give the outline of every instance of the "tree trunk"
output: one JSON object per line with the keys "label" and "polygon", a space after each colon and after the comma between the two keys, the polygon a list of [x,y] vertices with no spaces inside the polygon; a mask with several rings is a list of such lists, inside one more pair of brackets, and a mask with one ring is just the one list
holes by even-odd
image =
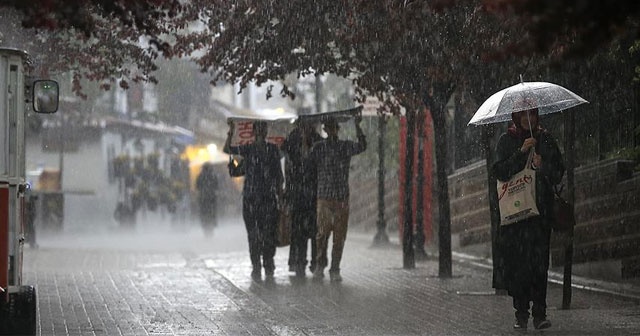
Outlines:
{"label": "tree trunk", "polygon": [[415,109],[408,106],[406,114],[406,147],[407,153],[405,163],[405,184],[404,186],[405,198],[403,206],[404,212],[403,235],[403,268],[407,269],[411,269],[415,268],[415,261],[413,235],[412,193],[413,162],[414,154],[414,135],[413,128],[415,125]]}
{"label": "tree trunk", "polygon": [[448,163],[447,154],[447,132],[445,108],[446,103],[453,92],[453,85],[439,90],[435,88],[432,95],[425,98],[425,105],[429,107],[433,119],[435,140],[436,175],[437,177],[437,191],[439,207],[438,237],[439,241],[439,276],[443,278],[450,278],[452,274],[451,228],[450,215],[450,202],[448,186],[448,175],[446,169]]}

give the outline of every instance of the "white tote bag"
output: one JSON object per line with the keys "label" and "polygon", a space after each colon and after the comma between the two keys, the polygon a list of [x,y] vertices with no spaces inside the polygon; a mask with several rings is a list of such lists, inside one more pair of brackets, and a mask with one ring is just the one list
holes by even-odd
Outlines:
{"label": "white tote bag", "polygon": [[524,169],[513,176],[510,180],[503,182],[498,180],[497,187],[500,213],[501,225],[508,225],[540,214],[536,204],[536,179],[535,172],[531,166],[533,155],[533,149],[531,151]]}

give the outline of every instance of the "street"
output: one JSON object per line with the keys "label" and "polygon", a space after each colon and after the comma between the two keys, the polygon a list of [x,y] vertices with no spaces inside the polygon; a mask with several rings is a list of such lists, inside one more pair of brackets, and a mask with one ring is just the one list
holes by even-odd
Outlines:
{"label": "street", "polygon": [[[243,223],[239,219],[222,222],[209,238],[204,237],[197,226],[174,228],[167,225],[140,224],[135,232],[110,231],[42,236],[37,249],[25,248],[25,283],[37,286],[40,335],[347,335],[512,335],[513,314],[510,297],[493,295],[490,269],[475,266],[468,262],[455,260],[452,279],[438,279],[438,261],[435,257],[420,263],[412,270],[402,269],[402,250],[397,244],[387,248],[369,248],[374,233],[349,232],[342,265],[343,283],[332,283],[326,278],[320,282],[312,280],[308,271],[306,279],[296,279],[287,267],[288,248],[277,248],[275,280],[255,282],[249,276],[251,269]],[[640,335],[640,306],[632,301],[588,291],[574,290],[572,310],[559,310],[562,300],[561,286],[551,284],[549,288],[548,315],[554,326],[543,332],[534,331],[530,323],[528,332],[549,335]]]}

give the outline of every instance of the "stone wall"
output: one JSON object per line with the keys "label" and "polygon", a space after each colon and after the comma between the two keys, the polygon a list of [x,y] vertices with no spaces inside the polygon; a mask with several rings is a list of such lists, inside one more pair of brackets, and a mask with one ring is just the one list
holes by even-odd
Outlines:
{"label": "stone wall", "polygon": [[[574,269],[591,270],[595,264],[605,265],[603,269],[610,270],[612,264],[617,269],[619,278],[633,278],[640,277],[640,223],[640,174],[633,172],[633,162],[613,159],[575,168],[575,206],[577,223],[574,235]],[[462,249],[471,249],[482,245],[485,250],[490,250],[490,218],[487,194],[487,172],[483,161],[458,170],[448,177],[451,201],[451,217],[452,233],[458,241],[453,244]],[[554,233],[552,240],[553,245],[551,259],[552,267],[561,266],[564,261],[564,250],[561,245],[567,237]]]}

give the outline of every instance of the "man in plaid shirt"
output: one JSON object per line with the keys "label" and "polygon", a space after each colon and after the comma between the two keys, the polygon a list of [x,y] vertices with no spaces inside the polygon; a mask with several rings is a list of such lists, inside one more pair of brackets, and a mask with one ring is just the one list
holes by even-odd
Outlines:
{"label": "man in plaid shirt", "polygon": [[338,140],[339,123],[334,118],[329,118],[324,124],[324,129],[328,136],[325,140],[319,142],[314,145],[311,154],[311,158],[317,169],[318,190],[317,197],[317,234],[316,238],[317,254],[316,268],[314,272],[314,279],[322,279],[324,275],[324,268],[328,265],[327,250],[328,239],[333,231],[333,243],[330,269],[329,273],[331,281],[341,281],[340,268],[340,263],[346,237],[349,212],[349,169],[351,157],[361,153],[366,150],[366,140],[360,125],[362,118],[359,114],[354,120],[358,141]]}

